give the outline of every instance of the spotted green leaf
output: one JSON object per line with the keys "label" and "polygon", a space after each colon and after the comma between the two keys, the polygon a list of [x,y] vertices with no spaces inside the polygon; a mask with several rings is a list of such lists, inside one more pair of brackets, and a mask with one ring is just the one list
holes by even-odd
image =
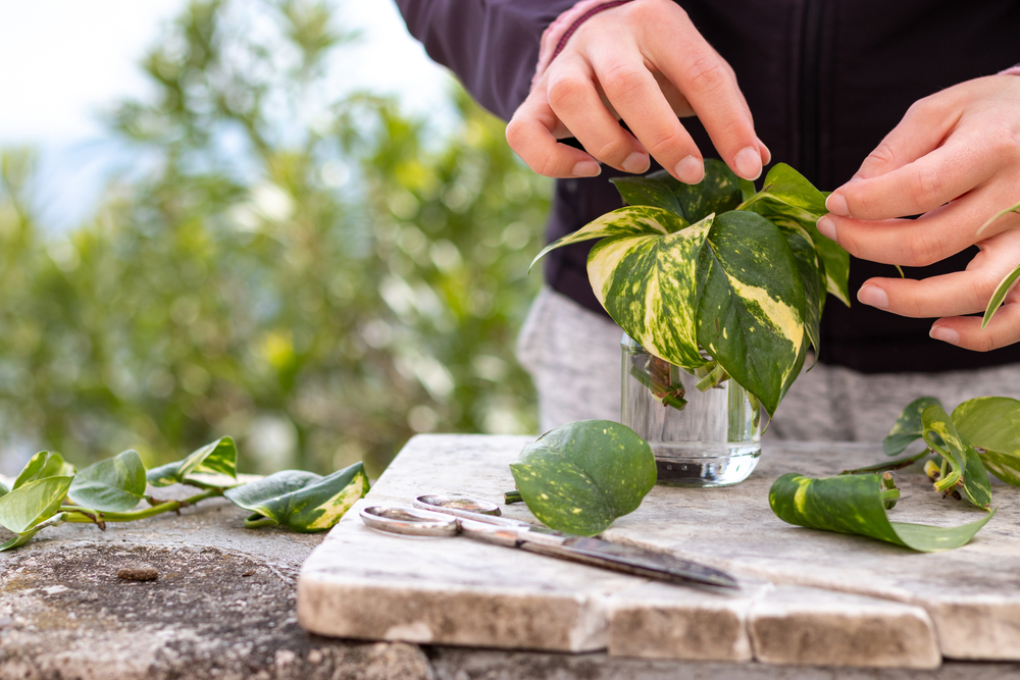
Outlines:
{"label": "spotted green leaf", "polygon": [[922,413],[928,406],[937,405],[941,407],[941,403],[936,397],[921,397],[908,404],[898,417],[893,427],[882,443],[885,454],[891,457],[901,454],[911,444],[917,440],[922,439],[924,428],[922,417]]}
{"label": "spotted green leaf", "polygon": [[789,275],[797,270],[795,259],[785,238],[776,226],[753,212],[732,211],[716,217],[701,253],[698,269],[703,282],[699,287],[698,341],[740,385],[756,396],[770,415],[774,413],[782,397],[798,375],[805,350],[804,310],[805,304],[804,292],[799,277]]}
{"label": "spotted green leaf", "polygon": [[928,552],[952,549],[965,545],[996,514],[993,510],[974,522],[950,528],[889,521],[886,511],[884,494],[888,492],[880,474],[847,475],[825,478],[810,478],[794,473],[788,473],[778,478],[770,489],[769,500],[773,511],[779,518],[788,523],[809,528],[866,536],[923,552]]}
{"label": "spotted green leaf", "polygon": [[[609,314],[626,333],[652,354],[678,366],[692,370],[707,363],[699,352],[696,324],[698,286],[697,275],[699,256],[713,223],[713,217],[709,216],[695,225],[667,235],[647,235],[604,239],[593,248],[589,256],[587,268],[593,291]],[[656,208],[638,207],[625,210],[649,212],[665,222],[670,213]]]}
{"label": "spotted green leaf", "polygon": [[619,517],[634,511],[655,484],[657,472],[654,456],[648,444],[628,427],[611,421],[589,420],[572,423],[550,431],[524,448],[519,458],[510,468],[523,500],[534,515],[552,529],[591,537],[606,529]]}
{"label": "spotted green leaf", "polygon": [[87,508],[105,512],[122,512],[132,509],[144,496],[146,488],[146,470],[137,452],[128,450],[112,458],[98,462],[78,472],[68,491],[68,497],[76,503]]}
{"label": "spotted green leaf", "polygon": [[816,223],[819,218],[828,212],[824,205],[825,196],[797,171],[785,164],[779,163],[770,170],[764,181],[762,190],[740,205],[739,209],[756,212],[773,221],[780,217],[798,222],[809,235],[822,262],[827,290],[849,306],[850,302],[848,285],[849,263],[849,254],[835,242],[822,236],[817,230]]}
{"label": "spotted green leaf", "polygon": [[75,472],[75,466],[65,462],[60,453],[43,451],[34,455],[24,467],[14,482],[13,489],[16,489],[30,482],[54,476],[73,476]]}
{"label": "spotted green leaf", "polygon": [[73,478],[69,476],[58,475],[33,480],[18,486],[10,492],[0,497],[0,523],[10,531],[20,534],[28,532],[33,526],[55,514],[59,509]]}
{"label": "spotted green leaf", "polygon": [[531,267],[549,252],[564,246],[584,241],[609,237],[648,236],[663,236],[677,232],[689,226],[689,222],[679,215],[665,210],[643,206],[622,208],[608,213],[570,234],[545,247],[532,261]]}
{"label": "spotted green leaf", "polygon": [[990,482],[986,471],[977,453],[969,442],[962,437],[952,421],[939,404],[927,406],[922,413],[923,437],[929,448],[950,462],[948,473],[934,484],[938,490],[947,490],[962,481],[963,495],[975,506],[987,509],[990,505],[991,499]]}
{"label": "spotted green leaf", "polygon": [[303,471],[289,470],[275,473],[262,479],[229,489],[223,494],[234,504],[256,514],[245,521],[245,527],[255,527],[280,525],[298,532],[309,533],[329,530],[369,489],[369,481],[360,462],[325,477]]}
{"label": "spotted green leaf", "polygon": [[1004,397],[982,397],[963,402],[952,412],[952,420],[960,434],[973,446],[978,448],[981,459],[987,469],[1000,479],[1015,486],[1020,486],[1020,400]]}
{"label": "spotted green leaf", "polygon": [[222,474],[236,479],[236,463],[237,451],[233,439],[229,437],[223,437],[191,453],[183,460],[151,469],[147,473],[147,481],[154,486],[167,486],[178,483],[185,483],[191,474],[200,473]]}
{"label": "spotted green leaf", "polygon": [[1015,269],[1005,276],[998,285],[989,301],[984,314],[981,327],[985,328],[1001,305],[1009,291],[1020,277],[1020,264]]}
{"label": "spotted green leaf", "polygon": [[803,226],[798,222],[780,215],[768,219],[783,233],[794,256],[801,279],[805,298],[805,330],[808,340],[815,351],[816,359],[820,348],[820,321],[826,295],[824,267],[815,248],[812,238]]}
{"label": "spotted green leaf", "polygon": [[691,223],[698,222],[713,214],[718,214],[736,209],[749,189],[753,195],[753,184],[738,178],[721,160],[705,159],[705,176],[701,182],[695,185],[681,183],[663,170],[644,176],[621,177],[612,180],[624,201],[631,206],[649,206],[661,208],[681,216]]}

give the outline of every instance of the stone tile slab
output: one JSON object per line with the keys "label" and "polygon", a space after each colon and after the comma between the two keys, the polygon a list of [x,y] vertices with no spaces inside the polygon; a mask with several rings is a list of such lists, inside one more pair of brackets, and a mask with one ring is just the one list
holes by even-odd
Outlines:
{"label": "stone tile slab", "polygon": [[[605,648],[615,655],[653,658],[886,667],[932,668],[945,658],[1020,660],[1020,500],[1014,487],[994,487],[999,514],[967,547],[945,553],[921,554],[867,539],[793,527],[775,518],[767,503],[768,488],[776,477],[791,470],[818,477],[885,459],[879,445],[767,444],[760,466],[746,483],[723,489],[654,488],[637,511],[618,520],[604,535],[607,539],[669,551],[726,569],[740,577],[743,590],[729,596],[662,584],[460,538],[418,539],[382,534],[365,528],[352,511],[305,562],[299,582],[299,621],[312,632],[341,637],[575,652]],[[496,501],[514,485],[507,465],[532,438],[432,434],[413,439],[372,489],[367,501],[406,503],[422,493],[459,493]],[[957,524],[976,517],[960,504],[939,499],[919,471],[897,474],[904,497],[890,514],[894,520]],[[505,515],[535,522],[523,503],[504,507]]]}

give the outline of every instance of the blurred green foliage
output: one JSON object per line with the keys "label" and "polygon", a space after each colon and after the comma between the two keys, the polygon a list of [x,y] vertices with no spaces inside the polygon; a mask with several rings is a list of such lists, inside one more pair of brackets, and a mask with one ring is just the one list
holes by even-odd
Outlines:
{"label": "blurred green foliage", "polygon": [[358,94],[323,100],[338,72],[358,65],[343,58],[350,35],[336,29],[329,4],[318,2],[235,0],[192,3],[143,63],[155,91],[148,99],[121,104],[111,118],[115,136],[132,144],[135,166],[111,185],[93,219],[70,233],[49,234],[32,214],[33,155],[23,148],[3,151],[0,195],[0,446],[23,457],[41,448],[59,450],[79,466],[132,446],[151,467],[226,433],[240,439],[243,470],[264,472],[290,466],[326,473],[361,459],[377,475],[414,432],[533,432],[533,388],[513,357],[514,337],[540,281],[525,274],[538,248],[549,185],[520,165],[504,141],[504,126],[459,93],[453,94],[460,121],[440,137],[423,121],[405,117],[393,101]]}

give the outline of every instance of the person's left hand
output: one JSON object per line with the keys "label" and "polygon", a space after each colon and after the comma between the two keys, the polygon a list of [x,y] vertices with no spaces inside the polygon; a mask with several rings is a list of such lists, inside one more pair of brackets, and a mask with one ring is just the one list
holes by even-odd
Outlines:
{"label": "person's left hand", "polygon": [[[957,316],[982,312],[1000,281],[1020,262],[1020,212],[1005,214],[977,233],[994,214],[1020,202],[1020,75],[996,75],[968,81],[914,103],[901,122],[865,160],[855,177],[832,194],[825,203],[830,213],[819,220],[818,230],[858,258],[906,266],[927,266],[976,244],[982,250],[963,271],[921,280],[876,277],[866,281],[858,293],[858,301],[900,315],[923,318],[940,317],[931,328],[931,337],[972,350],[986,351],[1020,341],[1020,292],[1014,289],[988,326],[982,330],[980,317]],[[897,219],[922,214],[917,220]]]}

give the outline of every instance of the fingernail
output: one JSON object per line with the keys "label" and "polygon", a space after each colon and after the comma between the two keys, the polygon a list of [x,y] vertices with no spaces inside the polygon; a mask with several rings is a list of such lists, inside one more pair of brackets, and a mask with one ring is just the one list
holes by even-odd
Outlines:
{"label": "fingernail", "polygon": [[834,221],[827,216],[823,216],[818,220],[816,225],[819,232],[828,239],[835,241],[836,239],[836,226]]}
{"label": "fingernail", "polygon": [[650,166],[649,155],[638,152],[632,152],[622,164],[623,169],[630,173],[638,174],[646,172]]}
{"label": "fingernail", "polygon": [[849,212],[846,200],[843,196],[837,193],[832,193],[826,200],[825,204],[828,211],[834,214],[842,216],[849,216]]}
{"label": "fingernail", "polygon": [[772,156],[771,152],[765,144],[759,139],[759,142],[763,151],[764,151],[764,155],[763,164],[766,165],[771,162]]}
{"label": "fingernail", "polygon": [[761,157],[758,150],[752,147],[747,147],[740,151],[736,156],[734,161],[739,175],[745,179],[750,180],[756,180],[761,175],[762,169]]}
{"label": "fingernail", "polygon": [[944,326],[934,325],[931,329],[929,334],[931,338],[955,345],[958,345],[960,340],[959,334],[953,329]]}
{"label": "fingernail", "polygon": [[675,167],[675,173],[679,180],[688,184],[696,184],[702,181],[705,173],[703,161],[693,155],[689,155],[680,161]]}
{"label": "fingernail", "polygon": [[887,309],[889,306],[888,294],[882,289],[873,285],[865,285],[859,291],[857,297],[861,303],[880,309]]}
{"label": "fingernail", "polygon": [[581,161],[575,165],[572,171],[572,175],[578,177],[591,177],[598,176],[601,172],[601,167],[596,161]]}

